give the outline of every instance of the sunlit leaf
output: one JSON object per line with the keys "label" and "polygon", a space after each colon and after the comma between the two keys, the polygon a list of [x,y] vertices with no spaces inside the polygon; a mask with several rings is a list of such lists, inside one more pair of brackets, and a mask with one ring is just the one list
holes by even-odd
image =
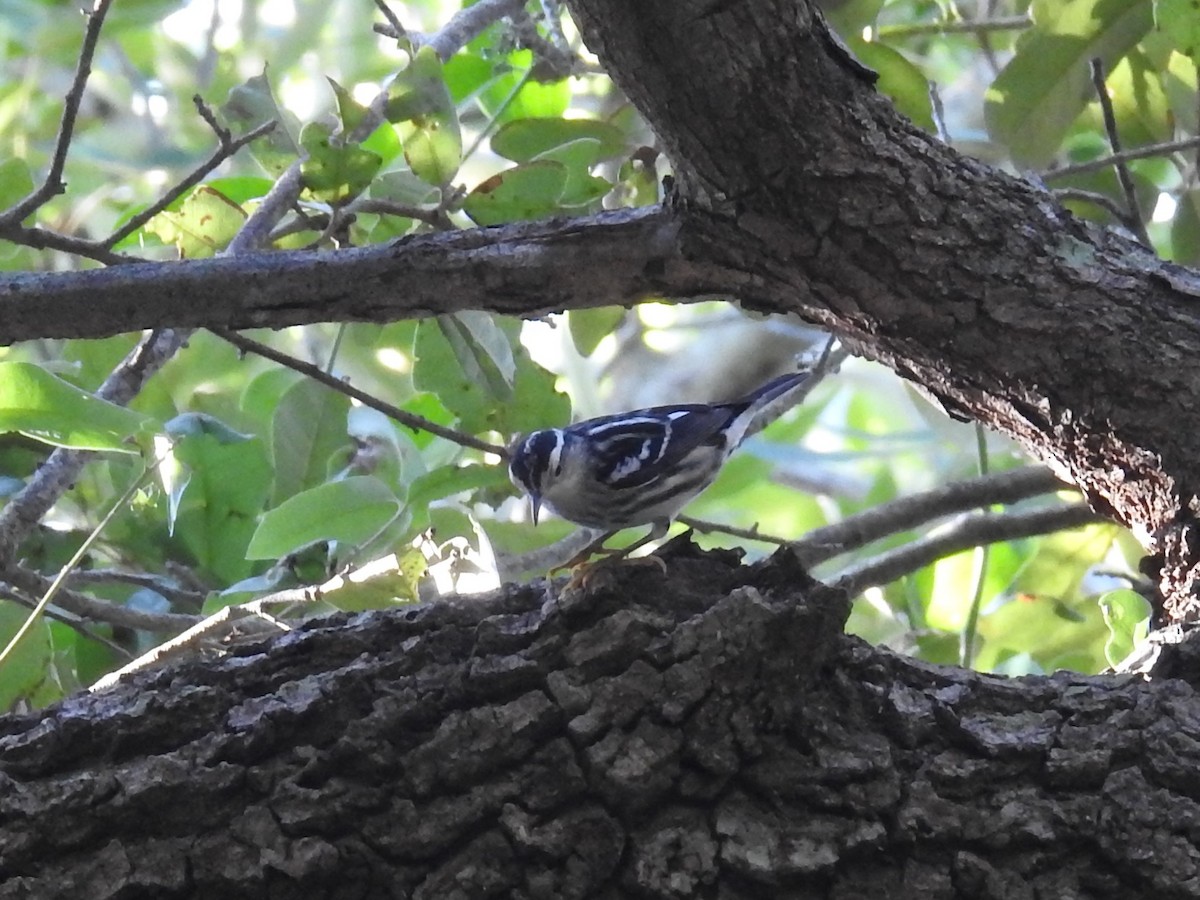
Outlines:
{"label": "sunlit leaf", "polygon": [[494,153],[516,162],[527,162],[549,150],[582,139],[596,141],[596,151],[589,163],[621,155],[626,146],[626,137],[620,129],[606,122],[590,119],[534,118],[509,121],[500,127],[490,141]]}
{"label": "sunlit leaf", "polygon": [[389,121],[397,124],[405,158],[414,174],[432,185],[447,184],[457,171],[461,161],[462,143],[456,108],[445,83],[441,63],[433,49],[425,45],[418,51],[406,69],[399,74],[389,87],[389,95],[385,114]]}
{"label": "sunlit leaf", "polygon": [[876,86],[879,91],[891,98],[898,110],[909,118],[913,123],[930,132],[934,131],[928,81],[918,68],[901,54],[890,47],[877,42],[866,42],[856,37],[846,41],[854,54],[866,65],[880,74]]}
{"label": "sunlit leaf", "polygon": [[622,307],[612,306],[580,310],[571,310],[568,314],[568,324],[575,347],[582,356],[590,356],[602,339],[612,333],[623,320],[627,311]]}
{"label": "sunlit leaf", "polygon": [[1164,34],[1171,38],[1181,53],[1195,60],[1200,49],[1200,9],[1193,0],[1153,0],[1155,26]]}
{"label": "sunlit leaf", "polygon": [[175,244],[181,257],[191,259],[212,257],[227,245],[245,222],[246,214],[240,206],[210,186],[202,185],[194,189],[177,211],[165,210],[153,218],[145,227],[146,232],[158,235],[166,244]]}
{"label": "sunlit leaf", "polygon": [[1130,589],[1120,589],[1105,593],[1097,601],[1109,634],[1105,647],[1105,655],[1110,666],[1115,666],[1131,654],[1137,645],[1146,638],[1149,630],[1149,622],[1152,611],[1150,605],[1143,596]]}
{"label": "sunlit leaf", "polygon": [[371,476],[355,476],[322,485],[296,495],[264,514],[247,547],[246,554],[249,559],[273,559],[280,558],[319,541],[336,541],[352,545],[361,544],[375,535],[399,514],[402,503],[384,483]]}
{"label": "sunlit leaf", "polygon": [[1041,167],[1050,161],[1072,124],[1094,96],[1090,76],[1089,60],[1098,56],[1110,70],[1153,26],[1150,4],[1138,0],[1041,0],[1033,8],[1036,27],[1021,37],[1015,54],[988,90],[985,111],[989,133],[1009,149],[1019,164]]}
{"label": "sunlit leaf", "polygon": [[301,132],[301,143],[308,156],[300,166],[304,185],[314,199],[339,206],[358,196],[370,183],[382,164],[382,160],[377,154],[356,145],[340,145],[331,143],[329,128],[321,123],[309,123]]}
{"label": "sunlit leaf", "polygon": [[150,424],[148,417],[129,409],[107,402],[62,380],[32,363],[0,361],[0,432],[17,432],[51,445],[89,450],[104,450],[132,453],[140,452],[133,438]]}
{"label": "sunlit leaf", "polygon": [[547,216],[557,211],[568,176],[567,167],[557,162],[546,160],[519,165],[492,176],[477,186],[465,199],[463,209],[478,225],[487,226],[522,220],[531,220]]}

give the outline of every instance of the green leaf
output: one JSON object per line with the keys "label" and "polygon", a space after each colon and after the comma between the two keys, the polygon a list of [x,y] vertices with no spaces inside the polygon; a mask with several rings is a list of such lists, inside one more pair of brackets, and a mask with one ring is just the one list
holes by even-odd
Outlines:
{"label": "green leaf", "polygon": [[876,87],[882,93],[891,98],[898,111],[904,114],[915,124],[929,132],[935,131],[928,81],[918,68],[900,53],[888,46],[877,42],[868,42],[853,36],[846,42],[860,61],[877,72],[879,77]]}
{"label": "green leaf", "polygon": [[534,63],[532,51],[522,50],[511,53],[508,58],[510,71],[500,74],[479,92],[479,102],[487,115],[496,118],[501,123],[523,118],[561,118],[570,105],[571,95],[570,85],[565,79],[551,83],[540,83],[527,76]]}
{"label": "green leaf", "polygon": [[590,167],[600,159],[601,145],[599,140],[592,138],[581,138],[547,150],[538,156],[539,160],[547,160],[563,164],[568,174],[559,202],[560,207],[580,207],[598,200],[610,191],[613,185],[605,179],[591,174]]}
{"label": "green leaf", "polygon": [[477,186],[464,200],[463,211],[481,227],[522,220],[531,220],[548,216],[560,210],[559,202],[568,178],[566,166],[548,159],[519,165],[492,176]]}
{"label": "green leaf", "polygon": [[[17,701],[28,701],[41,691],[45,681],[50,678],[51,650],[48,622],[42,621],[35,625],[24,637],[13,653],[0,668],[0,712],[9,712]],[[29,611],[12,603],[0,603],[0,650],[4,647],[28,617]]]}
{"label": "green leaf", "polygon": [[509,482],[506,467],[502,465],[455,465],[439,467],[415,479],[409,489],[409,504],[414,507],[425,506],[433,502],[455,494],[487,488],[505,487]]}
{"label": "green leaf", "polygon": [[1097,601],[1109,634],[1104,650],[1109,666],[1115,666],[1131,654],[1139,642],[1144,641],[1148,633],[1151,611],[1150,604],[1138,593],[1127,588],[1108,592],[1099,597]]}
{"label": "green leaf", "polygon": [[1200,263],[1200,191],[1190,190],[1179,197],[1176,213],[1171,223],[1171,260],[1184,265],[1195,265]]}
{"label": "green leaf", "polygon": [[603,338],[611,334],[624,319],[626,311],[623,307],[611,306],[580,310],[571,310],[568,314],[568,324],[575,347],[582,356],[590,356]]}
{"label": "green leaf", "polygon": [[335,205],[342,205],[355,198],[365,190],[382,165],[381,157],[356,145],[335,145],[330,142],[330,130],[325,124],[314,122],[305,126],[301,134],[301,143],[308,155],[300,167],[304,185],[315,200]]}
{"label": "green leaf", "polygon": [[251,568],[244,551],[255,527],[255,520],[265,503],[271,475],[261,439],[240,434],[212,416],[186,413],[171,422],[171,429],[177,438],[170,458],[187,470],[186,478],[177,476],[172,484],[180,484],[175,521],[175,535],[208,573],[223,585],[248,576]]}
{"label": "green leaf", "polygon": [[322,597],[338,609],[349,612],[386,608],[399,603],[416,602],[419,598],[418,590],[420,581],[426,570],[425,556],[417,548],[409,548],[401,553],[395,553],[359,566],[343,576],[339,576],[322,585]]}
{"label": "green leaf", "polygon": [[1156,27],[1171,38],[1181,53],[1195,60],[1200,49],[1200,11],[1193,0],[1154,0],[1154,16]]}
{"label": "green leaf", "polygon": [[348,445],[347,423],[350,401],[346,396],[305,378],[294,384],[282,394],[271,419],[270,454],[275,476],[271,496],[271,505],[277,505],[301,491],[325,482],[329,474],[331,458]]}
{"label": "green leaf", "polygon": [[17,432],[51,445],[86,450],[104,450],[132,453],[140,452],[132,439],[150,425],[151,419],[132,410],[105,401],[52,375],[38,366],[24,362],[0,362],[0,432]]}
{"label": "green leaf", "polygon": [[177,211],[165,210],[146,223],[145,231],[158,235],[166,244],[174,244],[183,258],[194,259],[211,257],[225,247],[245,222],[246,214],[238,204],[210,186],[200,185],[185,199]]}
{"label": "green leaf", "polygon": [[0,211],[8,209],[32,193],[34,186],[33,178],[28,165],[23,159],[11,158],[0,162]]}
{"label": "green leaf", "polygon": [[507,336],[498,326],[491,314],[475,311],[465,311],[437,317],[437,322],[464,372],[470,378],[484,382],[493,396],[502,401],[511,400],[515,374],[515,364],[512,347]]}
{"label": "green leaf", "polygon": [[441,62],[431,47],[426,46],[419,50],[407,68],[397,76],[389,87],[389,98],[385,108],[386,119],[397,124],[406,160],[414,174],[431,185],[445,185],[453,178],[461,162],[462,148],[461,132],[456,109],[444,79]]}
{"label": "green leaf", "polygon": [[367,108],[354,99],[352,94],[331,77],[325,76],[335,95],[341,127],[341,134],[347,136],[351,134],[368,112]]}
{"label": "green leaf", "polygon": [[533,362],[519,340],[519,323],[498,319],[497,324],[507,333],[515,364],[515,378],[511,401],[498,401],[479,374],[469,375],[463,369],[462,361],[435,320],[426,319],[419,322],[414,340],[413,384],[416,389],[436,395],[444,407],[459,418],[459,428],[472,433],[492,431],[508,434],[566,421],[570,412],[569,399],[555,390],[555,376]]}
{"label": "green leaf", "polygon": [[320,541],[335,541],[358,546],[379,532],[401,512],[401,503],[394,493],[378,479],[371,476],[354,476],[340,481],[324,484],[294,496],[263,515],[246,551],[249,559],[277,559]]}
{"label": "green leaf", "polygon": [[1018,164],[1041,168],[1052,159],[1075,120],[1093,98],[1089,62],[1094,57],[1102,58],[1108,71],[1152,28],[1151,6],[1140,0],[1038,0],[1033,8],[1036,27],[1022,37],[1015,54],[988,90],[984,116],[991,136],[1009,148]]}
{"label": "green leaf", "polygon": [[527,162],[557,147],[582,139],[595,140],[597,148],[595,156],[589,163],[618,156],[624,151],[627,143],[624,133],[618,128],[606,122],[590,119],[534,118],[509,121],[500,127],[491,140],[492,149],[497,154],[518,163]]}
{"label": "green leaf", "polygon": [[250,149],[256,161],[271,175],[280,176],[301,154],[300,146],[294,136],[299,132],[299,122],[293,114],[278,105],[264,69],[263,73],[253,77],[231,89],[221,110],[226,119],[244,131],[248,131],[268,121],[274,120],[277,124],[273,131],[251,144]]}

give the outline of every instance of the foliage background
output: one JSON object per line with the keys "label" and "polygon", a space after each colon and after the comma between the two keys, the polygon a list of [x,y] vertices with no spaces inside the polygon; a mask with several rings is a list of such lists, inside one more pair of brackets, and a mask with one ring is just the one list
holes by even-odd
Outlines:
{"label": "foliage background", "polygon": [[[657,203],[668,167],[647,128],[582,47],[556,2],[530,3],[524,24],[495,23],[443,64],[413,48],[460,10],[456,2],[390,4],[413,41],[374,34],[381,13],[366,1],[117,2],[108,14],[66,164],[67,192],[42,205],[26,223],[75,240],[44,245],[0,231],[0,268],[50,271],[112,263],[111,253],[159,261],[218,254],[286,168],[301,157],[306,190],[273,245],[322,248],[375,243],[414,233]],[[335,605],[356,609],[538,573],[512,560],[566,534],[560,521],[533,528],[495,456],[398,425],[326,387],[201,331],[131,405],[145,417],[138,443],[101,453],[21,549],[22,565],[53,576],[114,508],[70,583],[79,592],[151,612],[204,614],[396,552],[389,576],[330,597]],[[968,3],[856,0],[826,10],[856,54],[881,74],[879,86],[910,119],[976,156],[1044,180],[1076,213],[1145,235],[1161,255],[1191,265],[1200,257],[1195,48],[1200,46],[1200,15],[1185,3],[1100,0]],[[618,409],[739,394],[823,341],[800,322],[755,322],[726,302],[573,312],[529,324],[476,313],[382,325],[329,325],[253,335],[409,412],[500,445],[520,431]],[[852,630],[931,660],[1013,673],[1104,667],[1138,626],[1110,589],[1132,582],[1099,574],[1136,572],[1137,545],[1114,525],[1100,524],[954,555],[858,597]],[[788,540],[896,497],[1027,463],[1009,443],[951,420],[882,368],[856,360],[741,452],[688,514]],[[80,46],[82,23],[66,27],[60,5],[32,0],[0,0],[0,210],[22,199],[44,175]],[[0,708],[54,701],[161,640],[161,635],[91,621],[89,634],[47,617],[0,666]],[[0,421],[0,496],[15,495],[55,443],[80,446],[85,426],[106,427],[108,409],[48,402],[31,421],[13,400]],[[0,349],[0,364],[26,363],[90,392],[136,343],[125,335],[99,341],[41,341]],[[88,253],[210,156],[215,134],[192,103],[197,93],[235,135],[271,117],[281,124],[112,246]],[[1145,150],[1120,177],[1108,159],[1114,150],[1088,70],[1098,58],[1124,149]],[[384,123],[364,136],[355,132],[372,98],[396,73]],[[819,568],[822,577],[920,535],[909,531]],[[29,614],[22,605],[0,603],[0,639],[7,641]],[[699,541],[768,553],[773,544],[712,531]],[[47,383],[9,367],[3,376],[31,393]]]}

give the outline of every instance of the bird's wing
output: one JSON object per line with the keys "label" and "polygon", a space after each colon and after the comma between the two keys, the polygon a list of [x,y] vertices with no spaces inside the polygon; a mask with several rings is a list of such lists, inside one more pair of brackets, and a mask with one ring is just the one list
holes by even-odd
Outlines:
{"label": "bird's wing", "polygon": [[696,404],[642,410],[580,423],[587,426],[587,435],[597,454],[597,477],[612,487],[621,489],[642,486],[675,469],[684,458],[696,448],[714,439],[742,407],[730,405],[712,406]]}

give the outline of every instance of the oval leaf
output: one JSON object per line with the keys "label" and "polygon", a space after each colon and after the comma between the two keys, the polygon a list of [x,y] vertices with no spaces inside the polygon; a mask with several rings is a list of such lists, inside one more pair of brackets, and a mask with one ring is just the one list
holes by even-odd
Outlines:
{"label": "oval leaf", "polygon": [[133,453],[140,452],[130,439],[149,424],[149,418],[132,410],[107,402],[53,375],[32,363],[20,362],[0,362],[0,432],[17,432],[55,446],[89,450],[106,450]]}
{"label": "oval leaf", "polygon": [[249,559],[277,559],[319,541],[337,541],[348,544],[358,544],[366,541],[383,529],[400,511],[402,505],[393,492],[378,479],[371,476],[354,476],[341,481],[325,484],[294,496],[263,515],[246,551]]}

